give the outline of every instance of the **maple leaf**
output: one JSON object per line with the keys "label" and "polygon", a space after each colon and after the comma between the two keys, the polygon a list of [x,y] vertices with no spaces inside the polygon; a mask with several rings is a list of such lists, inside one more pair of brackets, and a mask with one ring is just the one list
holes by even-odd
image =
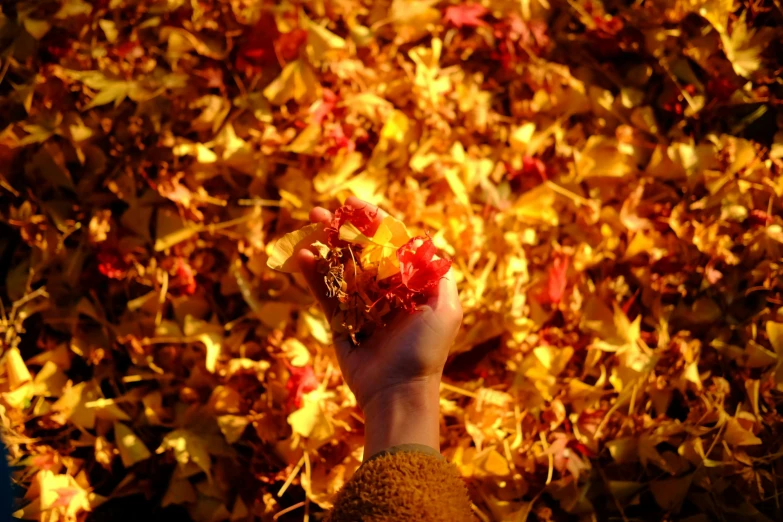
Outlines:
{"label": "maple leaf", "polygon": [[437,249],[431,239],[425,236],[419,236],[413,238],[398,250],[397,254],[400,264],[400,271],[402,283],[407,289],[416,292],[425,292],[434,288],[451,267],[451,260],[437,257]]}
{"label": "maple leaf", "polygon": [[351,223],[363,234],[367,236],[372,236],[380,223],[376,219],[378,212],[377,210],[371,210],[369,206],[357,207],[349,205],[343,205],[336,210],[332,220],[327,228],[329,246],[334,247],[340,245],[339,232],[344,223]]}
{"label": "maple leaf", "polygon": [[195,278],[195,273],[191,265],[181,258],[177,258],[175,265],[175,275],[174,286],[179,287],[185,295],[192,295],[195,293],[197,286]]}
{"label": "maple leaf", "polygon": [[444,23],[450,23],[458,28],[467,27],[476,27],[489,25],[485,21],[481,20],[489,11],[480,4],[463,4],[450,6],[446,8],[443,18]]}
{"label": "maple leaf", "polygon": [[545,304],[556,304],[561,301],[566,289],[567,283],[567,272],[569,265],[569,258],[565,256],[557,255],[553,260],[547,272],[547,279],[544,288],[537,298],[540,303]]}

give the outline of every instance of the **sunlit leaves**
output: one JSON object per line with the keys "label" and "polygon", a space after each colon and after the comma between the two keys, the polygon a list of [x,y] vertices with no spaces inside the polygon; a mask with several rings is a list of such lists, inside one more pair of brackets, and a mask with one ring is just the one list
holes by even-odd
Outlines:
{"label": "sunlit leaves", "polygon": [[[667,2],[448,2],[397,0],[390,2],[147,2],[70,0],[57,2],[17,1],[0,15],[1,107],[7,120],[0,132],[0,258],[4,259],[0,415],[16,482],[26,491],[20,517],[43,520],[81,520],[111,492],[109,505],[137,492],[147,500],[135,507],[179,505],[195,520],[273,518],[292,498],[305,499],[311,520],[362,461],[361,413],[339,374],[327,319],[306,291],[294,254],[305,246],[326,263],[337,243],[384,288],[394,287],[400,306],[410,289],[430,285],[449,259],[466,317],[446,369],[441,397],[442,450],[469,482],[475,508],[482,521],[566,516],[667,519],[693,515],[779,519],[777,433],[783,378],[781,168],[783,149],[779,97],[781,11],[774,1],[682,0]],[[327,233],[286,235],[307,225],[312,206],[335,211],[353,194],[398,217],[378,220],[360,211],[342,211]],[[385,302],[363,295],[350,308],[379,314]],[[418,238],[402,259],[396,253],[414,237]]]}

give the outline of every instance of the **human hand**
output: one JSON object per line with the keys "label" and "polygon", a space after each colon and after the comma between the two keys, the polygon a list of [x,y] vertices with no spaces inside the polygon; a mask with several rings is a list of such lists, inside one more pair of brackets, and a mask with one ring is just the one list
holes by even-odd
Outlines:
{"label": "human hand", "polygon": [[[444,365],[462,320],[462,310],[453,276],[450,270],[440,281],[437,289],[424,306],[411,313],[401,310],[397,311],[386,326],[378,329],[359,346],[354,346],[347,335],[335,335],[334,344],[339,364],[345,380],[353,392],[365,414],[365,455],[369,456],[392,446],[407,443],[417,443],[439,449],[439,385]],[[310,288],[330,320],[338,306],[337,300],[328,298],[323,275],[316,269],[317,261],[313,253],[303,249],[297,255],[297,261]],[[315,207],[310,213],[311,222],[329,224],[333,215],[325,208]],[[375,207],[352,196],[345,203],[350,206],[362,208],[366,206],[374,213]],[[377,227],[386,213],[378,209],[375,220]]]}

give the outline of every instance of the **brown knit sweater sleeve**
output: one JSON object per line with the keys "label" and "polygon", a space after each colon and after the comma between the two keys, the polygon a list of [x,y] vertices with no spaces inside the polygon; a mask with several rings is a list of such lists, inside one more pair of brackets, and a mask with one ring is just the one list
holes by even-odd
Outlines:
{"label": "brown knit sweater sleeve", "polygon": [[442,457],[419,451],[393,449],[365,462],[338,493],[333,510],[327,515],[326,522],[386,522],[397,521],[474,522],[466,486],[460,477],[455,466],[445,461]]}

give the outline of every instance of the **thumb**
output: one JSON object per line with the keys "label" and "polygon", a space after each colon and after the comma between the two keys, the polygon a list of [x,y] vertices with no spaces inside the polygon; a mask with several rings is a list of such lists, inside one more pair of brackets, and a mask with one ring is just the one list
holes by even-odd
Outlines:
{"label": "thumb", "polygon": [[319,260],[315,257],[314,253],[307,249],[302,249],[296,255],[296,260],[302,272],[304,278],[307,283],[310,290],[321,306],[328,319],[331,321],[337,306],[337,300],[328,297],[328,289],[326,283],[325,274],[319,271]]}

